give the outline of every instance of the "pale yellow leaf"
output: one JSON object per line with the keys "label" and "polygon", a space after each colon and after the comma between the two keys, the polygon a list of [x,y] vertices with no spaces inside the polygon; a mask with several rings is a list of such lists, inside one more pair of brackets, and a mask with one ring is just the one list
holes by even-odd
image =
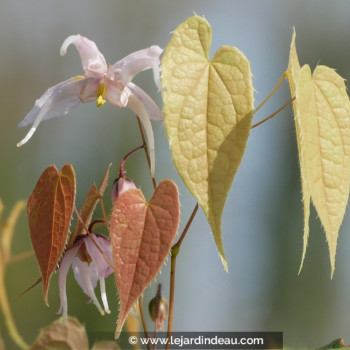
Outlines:
{"label": "pale yellow leaf", "polygon": [[343,79],[333,70],[325,66],[318,66],[312,75],[309,66],[305,65],[300,71],[296,88],[296,100],[297,112],[296,117],[299,121],[301,128],[301,136],[303,140],[303,158],[306,177],[312,200],[325,230],[330,253],[332,276],[334,272],[336,249],[338,234],[344,216],[349,195],[350,167],[350,104]]}
{"label": "pale yellow leaf", "polygon": [[337,241],[339,230],[344,216],[349,195],[350,177],[350,104],[344,81],[333,69],[325,66],[318,66],[312,74],[309,66],[305,65],[300,69],[297,59],[294,41],[296,35],[293,35],[290,64],[287,73],[291,88],[292,94],[295,93],[294,109],[301,170],[302,185],[304,200],[304,213],[305,219],[303,261],[305,256],[308,234],[308,223],[310,200],[311,198],[325,230],[329,248],[331,264],[331,276],[334,272]]}
{"label": "pale yellow leaf", "polygon": [[[297,141],[299,158],[301,175],[301,180],[303,199],[304,222],[303,245],[303,250],[301,262],[299,272],[300,274],[305,258],[309,233],[309,227],[310,205],[311,198],[306,178],[304,167],[303,155],[301,151],[302,147],[302,142],[300,130],[299,119],[295,118]],[[295,40],[296,34],[294,30],[292,37],[292,40],[290,49],[290,53],[288,69],[286,73],[289,83],[292,97],[296,97],[296,82],[300,71],[300,67],[295,44]],[[296,101],[293,102],[293,108],[296,115]]]}
{"label": "pale yellow leaf", "polygon": [[182,23],[175,31],[165,51],[162,62],[163,108],[165,127],[175,165],[185,184],[201,206],[211,226],[214,238],[226,270],[227,265],[223,249],[221,234],[221,218],[227,195],[243,155],[250,129],[253,110],[253,91],[249,61],[237,48],[228,46],[221,47],[210,62],[208,58],[211,41],[211,27],[205,19],[195,15]]}

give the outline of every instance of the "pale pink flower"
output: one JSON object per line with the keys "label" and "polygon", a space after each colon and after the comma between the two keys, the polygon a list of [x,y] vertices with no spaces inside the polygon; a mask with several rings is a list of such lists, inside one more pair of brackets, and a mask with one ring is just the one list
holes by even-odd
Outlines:
{"label": "pale pink flower", "polygon": [[107,66],[105,59],[94,42],[78,34],[70,36],[63,42],[60,52],[62,56],[66,54],[68,46],[74,44],[80,55],[84,71],[84,76],[73,77],[50,88],[36,101],[34,106],[18,126],[22,127],[33,124],[24,139],[17,144],[18,147],[26,143],[33,135],[41,121],[63,116],[70,112],[70,110],[82,102],[97,101],[97,107],[101,106],[107,101],[119,108],[127,107],[141,119],[146,132],[151,159],[151,172],[154,177],[155,168],[154,137],[150,119],[157,120],[162,120],[162,114],[158,107],[146,92],[132,83],[132,79],[142,70],[153,69],[153,75],[156,86],[160,89],[160,62],[159,57],[162,52],[160,47],[154,46],[134,52],[112,65]]}
{"label": "pale pink flower", "polygon": [[[67,321],[68,305],[66,291],[66,280],[71,265],[73,270],[75,278],[77,282],[84,292],[90,299],[102,315],[110,312],[107,300],[105,285],[105,279],[114,271],[106,260],[105,255],[112,262],[112,250],[110,240],[105,236],[97,234],[91,234],[94,240],[105,256],[103,256],[99,250],[88,236],[80,236],[74,245],[66,251],[62,259],[59,269],[59,283],[60,305],[59,313],[63,312],[63,323]],[[103,309],[101,306],[94,291],[99,280]]]}

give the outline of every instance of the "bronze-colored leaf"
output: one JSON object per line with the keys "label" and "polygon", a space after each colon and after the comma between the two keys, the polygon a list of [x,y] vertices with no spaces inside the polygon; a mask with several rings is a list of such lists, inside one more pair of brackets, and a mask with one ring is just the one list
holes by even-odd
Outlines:
{"label": "bronze-colored leaf", "polygon": [[47,297],[50,279],[52,274],[55,270],[63,252],[66,242],[74,206],[76,183],[74,170],[71,164],[64,166],[60,173],[54,165],[47,168],[40,177],[27,203],[27,209],[28,221],[32,243],[40,268],[42,276],[44,292],[44,301],[48,304]]}

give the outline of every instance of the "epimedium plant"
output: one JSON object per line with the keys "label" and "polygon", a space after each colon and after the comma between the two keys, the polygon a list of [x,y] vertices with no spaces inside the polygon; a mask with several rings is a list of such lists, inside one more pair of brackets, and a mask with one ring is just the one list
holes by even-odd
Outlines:
{"label": "epimedium plant", "polygon": [[[143,144],[130,152],[121,162],[119,176],[112,186],[112,209],[106,210],[103,199],[109,176],[109,167],[99,187],[91,185],[79,213],[75,206],[76,181],[73,166],[67,163],[60,171],[52,164],[42,173],[27,203],[28,224],[34,251],[42,274],[37,283],[43,282],[44,300],[47,304],[50,279],[58,269],[62,319],[63,324],[74,321],[68,315],[68,304],[66,292],[66,277],[71,265],[78,283],[102,314],[110,312],[105,289],[105,278],[114,273],[118,290],[120,305],[115,337],[119,335],[131,309],[138,302],[142,316],[142,294],[157,275],[167,257],[171,254],[169,309],[159,291],[152,305],[152,318],[155,323],[155,335],[168,315],[168,335],[173,329],[174,290],[176,258],[184,238],[200,205],[207,218],[224,268],[228,270],[221,235],[221,221],[227,195],[244,153],[250,130],[262,122],[252,125],[253,116],[286,78],[290,84],[291,100],[266,120],[271,118],[287,105],[293,102],[300,164],[304,207],[304,243],[300,271],[305,257],[309,230],[310,205],[312,200],[326,233],[331,263],[331,277],[334,273],[337,239],[349,196],[350,174],[350,104],[344,81],[332,68],[318,65],[312,74],[309,65],[300,66],[295,45],[295,31],[293,35],[288,66],[273,92],[254,110],[254,92],[249,60],[235,47],[223,46],[209,59],[212,32],[209,23],[202,17],[194,16],[189,18],[174,31],[160,63],[161,49],[157,46],[135,52],[109,67],[94,42],[79,35],[70,36],[62,43],[61,54],[65,53],[70,44],[75,45],[82,60],[85,75],[72,78],[48,89],[19,126],[33,125],[19,146],[28,141],[41,121],[65,115],[80,102],[96,101],[99,108],[107,101],[119,108],[127,107],[137,115]],[[155,146],[151,121],[163,119],[175,167],[188,189],[198,202],[177,242],[173,243],[177,233],[180,219],[180,206],[177,185],[171,180],[165,179],[157,185],[155,175]],[[131,179],[127,178],[124,166],[128,157],[139,149],[145,149],[155,192],[148,201]],[[161,90],[163,101],[163,113],[145,92],[132,83],[133,76],[146,69],[153,69],[155,85]],[[109,237],[95,233],[97,223],[107,226]],[[102,206],[103,218],[93,219],[93,213],[98,201]],[[74,210],[77,216],[75,227],[69,236],[69,228]],[[102,308],[94,291],[99,282],[103,307]],[[5,311],[7,299],[1,299],[1,308]],[[19,346],[26,349],[26,343],[16,340]],[[146,325],[142,317],[144,332],[148,334]],[[141,126],[146,130],[147,144]]]}

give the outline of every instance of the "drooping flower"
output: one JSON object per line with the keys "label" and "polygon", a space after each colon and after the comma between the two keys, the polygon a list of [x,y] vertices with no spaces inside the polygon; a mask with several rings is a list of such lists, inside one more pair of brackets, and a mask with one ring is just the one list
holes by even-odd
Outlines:
{"label": "drooping flower", "polygon": [[41,121],[66,115],[73,108],[82,102],[90,102],[96,100],[98,108],[107,101],[119,108],[127,107],[140,118],[146,131],[151,159],[151,170],[153,178],[155,170],[154,137],[150,119],[155,120],[162,120],[161,112],[156,104],[147,93],[136,85],[132,83],[132,79],[142,70],[153,69],[153,75],[156,86],[160,89],[160,62],[159,57],[163,50],[159,46],[154,46],[134,52],[112,65],[107,66],[105,59],[94,42],[78,34],[70,36],[62,43],[60,54],[65,55],[69,46],[73,44],[79,52],[84,70],[84,76],[73,77],[50,88],[36,101],[33,108],[18,126],[22,127],[33,124],[31,128],[23,140],[18,143],[18,147],[26,143],[33,135]]}
{"label": "drooping flower", "polygon": [[[68,307],[66,288],[66,280],[68,272],[71,266],[73,270],[75,278],[77,282],[84,292],[90,299],[102,315],[110,312],[107,300],[105,285],[105,279],[114,271],[106,260],[105,255],[111,262],[112,258],[112,250],[110,240],[105,236],[96,234],[92,234],[92,239],[87,236],[79,236],[76,243],[65,252],[59,270],[59,280],[60,308],[58,313],[63,312],[63,322],[67,321]],[[101,306],[94,291],[99,280],[103,309]],[[101,253],[92,240],[93,239],[103,253]]]}

